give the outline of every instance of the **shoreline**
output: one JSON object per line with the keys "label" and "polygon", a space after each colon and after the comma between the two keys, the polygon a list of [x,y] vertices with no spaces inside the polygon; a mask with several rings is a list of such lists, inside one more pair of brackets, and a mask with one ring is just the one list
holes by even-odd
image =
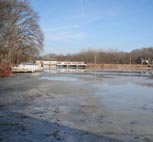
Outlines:
{"label": "shoreline", "polygon": [[87,69],[90,70],[102,70],[106,71],[104,70],[113,71],[147,71],[153,68],[147,65],[133,64],[87,64]]}
{"label": "shoreline", "polygon": [[[87,64],[87,68],[84,70],[88,72],[93,71],[109,71],[114,72],[112,71],[117,72],[115,71],[124,72],[146,72],[153,69],[153,67],[148,65],[144,65],[130,64]],[[12,72],[14,71],[11,71],[9,66],[6,67],[6,65],[1,65],[0,68],[0,77],[8,77],[13,75]]]}

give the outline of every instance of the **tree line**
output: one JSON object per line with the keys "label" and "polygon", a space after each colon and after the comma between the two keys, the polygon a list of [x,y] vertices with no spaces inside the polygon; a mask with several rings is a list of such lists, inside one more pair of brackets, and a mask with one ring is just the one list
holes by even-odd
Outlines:
{"label": "tree line", "polygon": [[102,49],[86,49],[75,54],[62,55],[58,55],[50,54],[43,56],[38,56],[40,52],[43,48],[43,44],[44,38],[43,34],[39,25],[39,17],[37,13],[32,9],[28,0],[0,0],[0,64],[2,63],[17,64],[21,62],[22,61],[28,61],[38,59],[47,59],[52,60],[54,57],[54,60],[65,61],[85,61],[86,63],[105,64],[141,64],[142,60],[145,59],[151,61],[149,62],[153,62],[153,47],[138,49],[128,52],[119,51],[115,49],[110,49],[106,50]]}
{"label": "tree line", "polygon": [[142,62],[142,60],[149,60],[150,63],[153,63],[153,47],[148,47],[150,48],[143,48],[134,50],[130,52],[125,52],[119,51],[115,49],[103,50],[105,49],[96,49],[98,50],[92,49],[86,49],[76,54],[60,55],[53,54],[49,54],[39,58],[39,59],[50,60],[55,60],[55,59],[59,61],[83,61],[86,63],[103,64],[141,64]]}
{"label": "tree line", "polygon": [[38,56],[39,52],[42,50],[43,46],[43,41],[44,39],[43,34],[40,27],[38,23],[39,22],[39,18],[36,12],[32,9],[28,0],[0,0],[0,63],[7,63],[11,64],[18,63],[23,60],[28,60],[33,57]]}

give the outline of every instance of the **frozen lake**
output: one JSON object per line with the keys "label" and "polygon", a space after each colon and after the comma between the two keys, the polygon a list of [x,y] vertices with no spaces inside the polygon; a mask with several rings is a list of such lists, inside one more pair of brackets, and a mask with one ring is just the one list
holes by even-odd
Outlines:
{"label": "frozen lake", "polygon": [[86,73],[78,74],[80,73],[70,74],[52,74],[49,76],[44,76],[39,78],[41,81],[41,79],[62,81],[75,83],[86,84],[91,86],[94,88],[92,92],[94,94],[92,95],[96,95],[100,96],[102,103],[109,109],[115,111],[129,111],[135,113],[142,112],[147,113],[147,110],[152,110],[153,113],[153,78],[144,73],[138,72],[92,72],[90,73]]}
{"label": "frozen lake", "polygon": [[18,142],[23,141],[29,141],[36,142],[38,137],[43,142],[55,141],[72,142],[76,142],[80,141],[87,142],[113,142],[120,141],[125,142],[132,141],[136,142],[153,141],[153,78],[144,73],[138,72],[96,72],[74,73],[61,73],[51,72],[43,72],[32,74],[17,74],[13,77],[9,78],[1,78],[0,83],[0,141],[9,142],[14,141]]}

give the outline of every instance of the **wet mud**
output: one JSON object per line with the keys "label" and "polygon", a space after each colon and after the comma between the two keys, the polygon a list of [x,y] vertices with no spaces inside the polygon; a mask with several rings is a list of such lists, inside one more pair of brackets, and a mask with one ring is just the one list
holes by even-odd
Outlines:
{"label": "wet mud", "polygon": [[0,141],[3,142],[49,142],[113,142],[153,142],[153,98],[152,94],[153,90],[152,83],[153,85],[153,80],[145,76],[130,75],[126,76],[95,73],[80,73],[66,74],[62,73],[58,74],[52,74],[48,72],[40,72],[42,73],[30,74],[17,74],[13,77],[9,78],[0,78]]}

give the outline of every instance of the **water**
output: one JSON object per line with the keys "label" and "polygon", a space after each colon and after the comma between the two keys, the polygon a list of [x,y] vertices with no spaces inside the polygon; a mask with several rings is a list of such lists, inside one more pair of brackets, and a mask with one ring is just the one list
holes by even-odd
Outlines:
{"label": "water", "polygon": [[[149,111],[153,111],[153,80],[149,78],[148,77],[138,73],[131,73],[127,75],[118,73],[116,74],[109,74],[109,78],[103,78],[102,80],[95,83],[93,85],[96,89],[95,94],[101,97],[101,99],[105,106],[113,111],[129,111],[133,113],[140,113],[148,110]],[[103,72],[103,76],[108,77],[108,73],[104,75],[104,73]]]}
{"label": "water", "polygon": [[53,80],[56,81],[54,80],[61,81],[77,81],[78,79],[74,77],[64,76],[59,75],[59,76],[43,77],[41,77],[40,80],[45,79],[49,80]]}
{"label": "water", "polygon": [[[16,142],[20,142],[22,139],[34,142],[38,137],[41,141],[45,141],[47,142],[55,140],[53,135],[55,132],[55,139],[58,136],[63,142],[72,141],[73,138],[76,141],[82,141],[83,137],[85,141],[105,141],[112,142],[116,137],[116,141],[123,140],[123,142],[132,141],[138,142],[153,141],[153,89],[153,78],[143,73],[137,72],[96,72],[74,73],[60,73],[47,71],[49,72],[45,72],[24,74],[15,74],[15,76],[11,78],[0,78],[0,103],[1,115],[0,119],[1,123],[0,131],[2,135],[0,139],[4,141],[10,141],[15,140]],[[109,137],[102,137],[107,136]]]}
{"label": "water", "polygon": [[153,93],[153,87],[149,87],[141,84],[137,84],[130,82],[132,83],[119,84],[113,85],[105,84],[101,85],[97,85],[98,91],[96,91],[99,96],[101,96],[102,100],[103,103],[110,109],[118,111],[127,111],[140,112],[145,110],[145,106],[147,106],[152,107],[149,109],[153,109],[153,96],[152,91]]}
{"label": "water", "polygon": [[74,73],[68,74],[52,74],[49,76],[44,76],[40,77],[40,80],[45,79],[55,81],[76,82],[90,85],[93,89],[93,95],[98,95],[101,99],[102,103],[109,109],[115,111],[123,111],[140,112],[148,110],[153,110],[153,93],[152,95],[153,89],[153,79],[149,78],[146,74],[142,74],[141,72],[92,72],[88,73],[72,74]]}

